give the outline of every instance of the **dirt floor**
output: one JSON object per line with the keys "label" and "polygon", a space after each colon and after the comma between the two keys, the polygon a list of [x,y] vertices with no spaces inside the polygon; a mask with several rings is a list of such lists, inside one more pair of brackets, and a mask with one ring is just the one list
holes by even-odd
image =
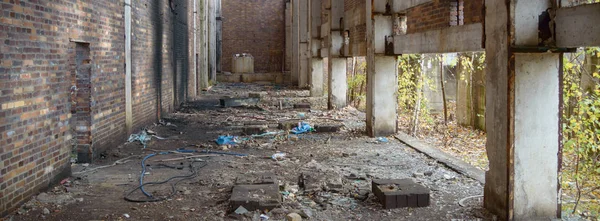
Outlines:
{"label": "dirt floor", "polygon": [[[351,108],[335,111],[325,111],[326,98],[307,98],[308,92],[266,85],[220,84],[197,100],[184,105],[179,111],[163,119],[160,124],[148,125],[148,129],[164,140],[153,137],[145,149],[139,142],[126,143],[109,151],[98,161],[91,165],[73,164],[73,176],[61,185],[37,196],[12,215],[6,220],[266,220],[285,220],[286,214],[294,212],[309,220],[492,220],[492,216],[482,209],[483,186],[478,182],[453,171],[391,138],[385,142],[364,135],[364,113]],[[230,208],[229,200],[236,177],[246,174],[271,172],[276,175],[283,199],[280,207],[269,211],[252,211],[239,215],[232,211],[237,208]],[[423,208],[383,209],[371,191],[371,179],[394,179],[410,178],[431,190],[431,206]],[[248,156],[195,153],[199,160],[160,161],[192,156],[183,154],[165,154],[150,158],[145,162],[146,170],[144,182],[160,181],[172,177],[193,174],[191,167],[198,172],[189,179],[176,179],[162,185],[146,186],[146,191],[158,198],[169,195],[173,184],[177,183],[175,195],[164,201],[144,203],[127,202],[123,197],[138,186],[142,167],[142,159],[150,154],[165,151],[173,151],[180,148],[198,151],[208,150],[244,154]],[[343,125],[342,131],[333,133],[311,133],[296,135],[277,129],[279,122],[302,121],[313,125]],[[324,174],[320,183],[341,182],[343,189],[322,188],[316,191],[303,190],[298,184],[299,176],[303,173]],[[219,98],[224,96],[237,97],[247,97],[249,92],[261,92],[262,100],[258,106],[227,108],[219,107]],[[243,129],[261,124],[276,135],[268,134],[264,137],[243,135]],[[221,135],[238,135],[238,145],[218,146],[214,141]],[[294,109],[292,104],[311,103],[311,109]],[[129,197],[137,199],[147,199],[138,189]],[[282,159],[275,160],[270,157],[277,152],[286,153]]]}

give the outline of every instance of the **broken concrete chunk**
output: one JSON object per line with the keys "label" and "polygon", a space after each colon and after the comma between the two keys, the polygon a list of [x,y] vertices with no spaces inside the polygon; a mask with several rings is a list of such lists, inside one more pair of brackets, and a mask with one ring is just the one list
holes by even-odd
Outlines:
{"label": "broken concrete chunk", "polygon": [[384,208],[387,209],[409,207],[426,207],[430,205],[430,190],[416,183],[411,179],[395,179],[393,180],[377,179],[372,180],[372,191],[377,197]]}
{"label": "broken concrete chunk", "polygon": [[287,215],[286,216],[286,221],[302,221],[302,217],[299,214],[295,213],[291,213]]}
{"label": "broken concrete chunk", "polygon": [[240,206],[233,212],[236,214],[241,215],[245,214],[249,212],[247,209],[242,206]]}
{"label": "broken concrete chunk", "polygon": [[291,130],[293,128],[298,126],[298,121],[281,121],[283,122],[279,122],[279,126],[278,128],[282,130]]}
{"label": "broken concrete chunk", "polygon": [[249,106],[253,106],[257,105],[260,100],[260,98],[224,98],[220,99],[220,105],[223,107],[236,107]]}
{"label": "broken concrete chunk", "polygon": [[242,130],[245,135],[258,135],[266,133],[268,128],[267,125],[252,125],[248,126],[245,126]]}
{"label": "broken concrete chunk", "polygon": [[343,126],[344,125],[339,124],[337,125],[315,125],[315,128],[316,132],[323,133],[332,132],[336,132],[340,131]]}
{"label": "broken concrete chunk", "polygon": [[309,103],[297,103],[299,104],[295,104],[292,106],[296,109],[309,109],[311,108],[311,104]]}
{"label": "broken concrete chunk", "polygon": [[280,206],[282,199],[280,194],[279,189],[277,184],[263,184],[259,185],[238,185],[234,186],[230,200],[231,208],[237,208],[242,205],[245,208],[250,211],[259,210],[270,210]]}

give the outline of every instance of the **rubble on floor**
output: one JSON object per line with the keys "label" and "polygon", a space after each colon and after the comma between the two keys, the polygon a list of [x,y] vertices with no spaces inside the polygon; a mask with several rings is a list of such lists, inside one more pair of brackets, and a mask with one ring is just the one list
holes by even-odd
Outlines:
{"label": "rubble on floor", "polygon": [[[450,220],[454,219],[491,220],[491,216],[483,209],[480,198],[471,198],[463,207],[458,202],[462,199],[483,194],[481,183],[456,173],[393,139],[386,140],[366,137],[364,133],[364,113],[352,108],[331,111],[325,110],[326,98],[308,98],[308,92],[270,86],[235,84],[221,84],[215,86],[196,101],[184,104],[180,110],[165,119],[177,127],[160,124],[150,125],[146,128],[167,139],[151,139],[145,148],[139,143],[126,143],[109,151],[91,168],[101,168],[93,170],[78,164],[74,164],[72,181],[58,187],[31,200],[12,216],[12,220],[269,220]],[[430,202],[429,207],[386,209],[372,190],[372,182],[379,179],[409,179],[429,190]],[[145,174],[144,182],[153,182],[188,174],[187,165],[197,161],[205,164],[193,179],[184,180],[173,186],[169,183],[147,186],[146,191],[155,197],[166,196],[174,187],[177,193],[166,200],[152,203],[132,203],[124,200],[124,194],[140,186],[140,174]],[[223,96],[248,97],[248,93],[260,93],[261,101],[255,106],[221,108],[220,100]],[[182,148],[195,152],[156,156],[146,162],[147,173],[141,173],[141,161],[150,154],[177,150]],[[318,131],[292,135],[289,131],[304,121]],[[231,137],[232,143],[219,145],[215,142],[220,136]],[[310,103],[311,109],[293,109],[294,103]],[[47,200],[48,196],[66,204],[59,205]],[[141,191],[135,191],[132,197],[145,197]],[[330,124],[336,129],[319,130]],[[189,156],[206,155],[197,159]]]}

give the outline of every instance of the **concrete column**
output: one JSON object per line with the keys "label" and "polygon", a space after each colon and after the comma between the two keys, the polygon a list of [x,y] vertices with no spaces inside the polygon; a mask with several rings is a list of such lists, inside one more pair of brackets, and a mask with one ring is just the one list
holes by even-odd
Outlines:
{"label": "concrete column", "polygon": [[330,27],[330,30],[328,34],[327,39],[329,49],[328,56],[328,108],[333,109],[342,108],[347,106],[347,93],[346,58],[341,57],[341,50],[344,40],[343,41],[340,21],[344,14],[344,0],[331,0],[331,9],[328,18],[328,23]]}
{"label": "concrete column", "polygon": [[337,109],[342,108],[347,106],[347,91],[346,68],[346,58],[333,57],[329,57],[328,66],[328,109]]}
{"label": "concrete column", "polygon": [[[538,42],[538,15],[552,7],[549,1],[486,0],[486,61],[487,65],[486,76],[486,118],[487,140],[486,146],[490,169],[486,174],[486,181],[484,191],[484,206],[502,219],[515,220],[538,220],[560,217],[558,174],[560,134],[559,119],[560,111],[561,54],[539,53],[536,49]],[[524,53],[511,53],[511,48],[521,48]]]}
{"label": "concrete column", "polygon": [[299,31],[300,33],[299,27],[300,29],[299,23],[300,15],[299,17],[300,9],[300,0],[292,0],[292,6],[291,13],[292,17],[291,36],[292,51],[291,70],[291,81],[292,85],[299,85],[300,63],[300,41],[299,36],[300,38]]}
{"label": "concrete column", "polygon": [[300,55],[300,64],[299,79],[298,86],[301,88],[305,88],[309,87],[309,76],[311,72],[310,68],[311,62],[311,50],[310,46],[311,36],[311,31],[310,24],[311,26],[310,17],[310,0],[300,0],[299,3],[299,39],[300,43],[299,47]]}
{"label": "concrete column", "polygon": [[322,0],[310,0],[311,7],[310,10],[310,17],[311,39],[309,48],[311,49],[311,63],[309,79],[310,96],[315,97],[320,97],[324,95],[324,91],[323,60],[320,55],[321,43],[320,27],[322,22],[321,17],[321,12]]}
{"label": "concrete column", "polygon": [[[286,42],[285,51],[285,66],[284,71],[289,71],[291,70],[292,48],[292,10],[291,8],[292,6],[290,2],[286,2],[285,19],[285,25],[286,23],[285,31],[286,35],[285,44]],[[290,78],[288,79],[291,79],[291,75]]]}
{"label": "concrete column", "polygon": [[377,55],[367,59],[367,117],[366,121],[367,125],[367,134],[374,137],[379,136],[388,136],[396,133],[397,127],[397,107],[398,71],[397,56],[381,56]]}
{"label": "concrete column", "polygon": [[[398,71],[397,56],[385,56],[386,38],[392,35],[392,30],[393,24],[391,15],[384,15],[385,8],[378,12],[371,9],[372,5],[367,3],[366,13],[367,39],[367,101],[366,99],[367,111],[366,128],[368,136],[388,136],[396,133],[397,129],[397,103]],[[374,3],[382,3],[380,0]]]}
{"label": "concrete column", "polygon": [[198,10],[199,26],[197,39],[198,41],[198,74],[197,76],[198,80],[198,84],[197,93],[200,94],[201,90],[205,89],[209,87],[209,81],[208,56],[208,19],[208,1],[201,1],[198,5]]}
{"label": "concrete column", "polygon": [[208,0],[208,11],[207,15],[208,21],[208,70],[210,78],[209,79],[212,83],[216,82],[217,62],[216,64],[217,50],[217,36],[216,13],[216,8],[217,0]]}
{"label": "concrete column", "polygon": [[319,97],[324,95],[324,90],[323,88],[324,84],[323,80],[324,75],[323,70],[323,63],[324,63],[322,58],[314,58],[314,56],[311,60],[311,65],[310,86],[310,96],[313,97]]}

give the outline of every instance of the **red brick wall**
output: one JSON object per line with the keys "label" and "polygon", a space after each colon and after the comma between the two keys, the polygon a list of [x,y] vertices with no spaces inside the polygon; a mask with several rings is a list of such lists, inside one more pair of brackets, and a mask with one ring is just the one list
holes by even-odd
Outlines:
{"label": "red brick wall", "polygon": [[433,0],[433,1],[413,7],[407,10],[407,33],[414,33],[421,32],[434,29],[438,29],[450,26],[450,21],[451,7],[450,0]]}
{"label": "red brick wall", "polygon": [[[0,218],[41,189],[48,187],[53,181],[70,173],[70,155],[72,151],[71,143],[76,134],[75,122],[80,119],[78,115],[89,111],[89,131],[81,134],[89,134],[89,138],[82,137],[81,142],[91,142],[90,153],[83,153],[92,156],[124,142],[127,135],[125,126],[124,19],[124,1],[104,0],[67,1],[7,0],[0,3],[0,95]],[[134,128],[139,128],[156,120],[158,116],[169,112],[186,99],[187,73],[193,58],[189,53],[188,39],[191,34],[189,16],[193,12],[188,1],[178,1],[174,13],[169,9],[168,0],[151,1],[133,0],[132,18],[133,98]],[[89,82],[74,80],[75,76],[86,77],[75,73],[77,45],[69,40],[89,42],[91,74]],[[71,95],[71,86],[75,83],[81,90]]]}
{"label": "red brick wall", "polygon": [[483,22],[483,0],[432,0],[431,2],[425,3],[408,9],[406,13],[407,17],[407,33],[416,33],[430,30],[439,29],[451,26],[479,23]]}
{"label": "red brick wall", "polygon": [[252,54],[255,60],[254,67],[256,72],[278,72],[282,70],[285,47],[285,0],[222,0],[222,13],[223,19],[222,36],[223,40],[222,49],[222,69],[227,72],[231,71],[231,59],[234,54],[243,53],[248,53]]}
{"label": "red brick wall", "polygon": [[479,23],[483,22],[484,14],[483,10],[484,0],[464,0],[460,2],[463,3],[464,13],[464,23],[467,24]]}

